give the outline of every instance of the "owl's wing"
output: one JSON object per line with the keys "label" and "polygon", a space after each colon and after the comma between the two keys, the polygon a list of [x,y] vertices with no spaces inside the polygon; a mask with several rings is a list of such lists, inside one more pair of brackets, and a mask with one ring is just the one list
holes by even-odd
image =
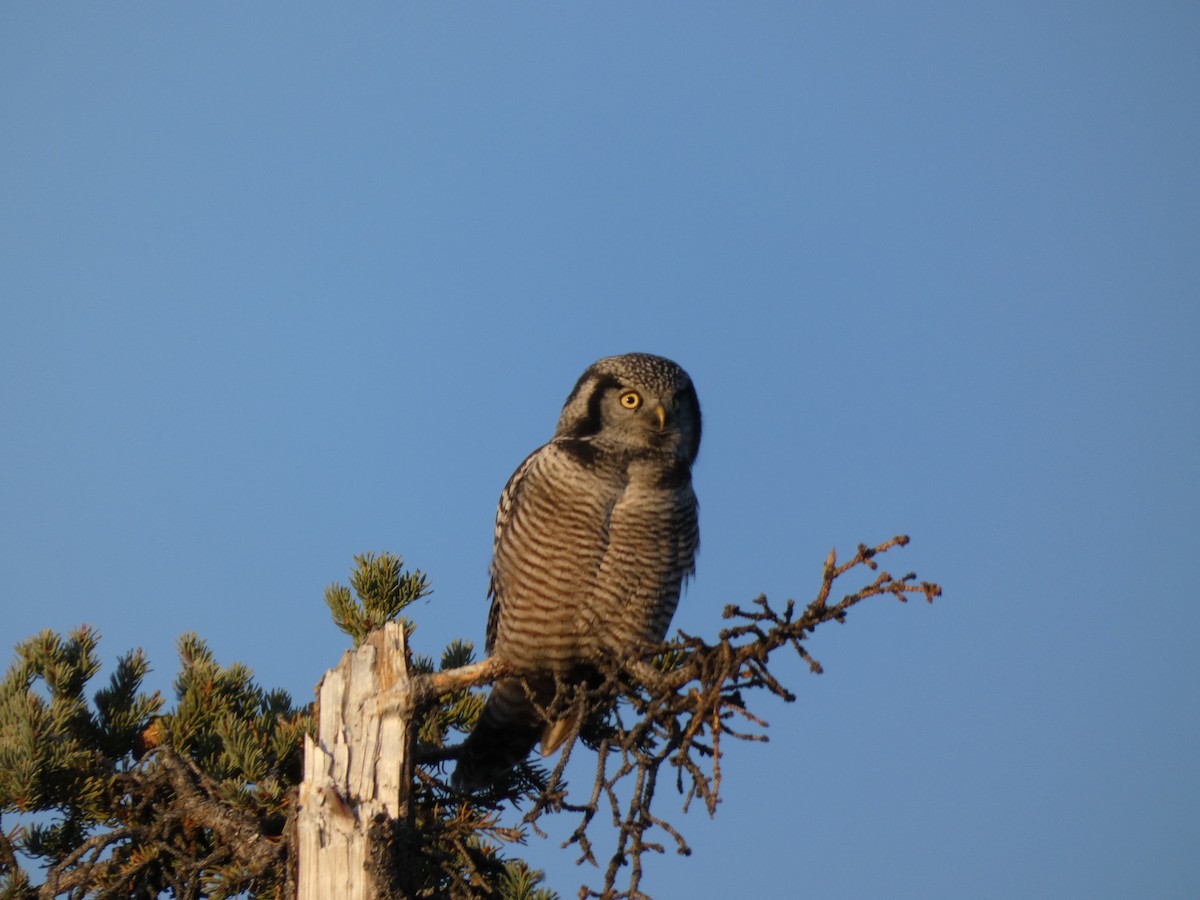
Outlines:
{"label": "owl's wing", "polygon": [[497,587],[495,560],[504,536],[507,532],[520,488],[527,472],[533,464],[535,457],[546,449],[544,445],[529,454],[516,469],[505,484],[498,503],[494,526],[493,557],[489,582],[488,595],[491,600],[485,635],[485,649],[488,654],[492,653],[496,638],[500,613],[500,599]]}
{"label": "owl's wing", "polygon": [[488,653],[498,650],[519,666],[533,668],[553,667],[574,660],[579,648],[578,608],[588,603],[609,545],[608,525],[611,512],[623,489],[622,482],[603,466],[592,466],[595,456],[560,438],[538,449],[519,466],[502,493],[497,514],[490,587],[492,602],[488,627]]}

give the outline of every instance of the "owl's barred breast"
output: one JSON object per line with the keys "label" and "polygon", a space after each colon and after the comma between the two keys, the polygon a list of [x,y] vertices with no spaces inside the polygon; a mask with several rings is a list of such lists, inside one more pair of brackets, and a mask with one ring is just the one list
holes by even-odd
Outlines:
{"label": "owl's barred breast", "polygon": [[507,520],[497,539],[493,568],[493,591],[500,602],[494,645],[495,654],[521,669],[563,669],[608,652],[625,652],[662,639],[678,601],[682,581],[693,569],[698,536],[695,499],[689,484],[664,486],[662,472],[671,461],[661,456],[630,458],[625,454],[601,454],[585,462],[555,441],[537,451],[520,474]]}

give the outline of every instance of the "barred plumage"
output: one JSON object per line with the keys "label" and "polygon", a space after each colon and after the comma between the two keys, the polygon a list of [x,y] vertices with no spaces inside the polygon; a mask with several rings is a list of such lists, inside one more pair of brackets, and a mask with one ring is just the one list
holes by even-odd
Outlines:
{"label": "barred plumage", "polygon": [[672,361],[647,354],[630,354],[601,359],[583,373],[565,403],[553,439],[526,458],[506,484],[497,509],[486,649],[523,675],[496,683],[477,727],[463,746],[453,780],[456,789],[471,792],[489,784],[526,756],[541,734],[543,754],[552,753],[570,730],[564,723],[544,723],[535,706],[552,700],[554,675],[571,681],[589,661],[659,643],[664,638],[685,581],[692,574],[699,541],[696,499],[691,486],[691,467],[700,446],[701,424],[700,406],[690,377]]}

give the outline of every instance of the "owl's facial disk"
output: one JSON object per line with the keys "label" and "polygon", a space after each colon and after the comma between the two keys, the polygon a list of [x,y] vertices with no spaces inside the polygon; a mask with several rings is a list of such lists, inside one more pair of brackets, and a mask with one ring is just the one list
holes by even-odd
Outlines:
{"label": "owl's facial disk", "polygon": [[651,407],[644,403],[642,394],[638,391],[633,389],[621,391],[619,400],[620,406],[631,414],[640,410],[645,406],[652,409],[654,419],[658,424],[658,430],[661,431],[666,427],[667,415],[665,407],[661,402],[657,402]]}
{"label": "owl's facial disk", "polygon": [[645,391],[625,386],[610,389],[602,405],[605,433],[610,437],[619,437],[622,442],[632,447],[660,449],[679,445],[681,437],[678,419],[674,414],[676,403],[673,397],[656,397]]}
{"label": "owl's facial disk", "polygon": [[585,440],[612,450],[669,452],[690,464],[696,458],[701,436],[701,414],[695,390],[686,373],[671,361],[647,354],[629,354],[599,360],[581,376],[565,403],[555,434],[558,438]]}

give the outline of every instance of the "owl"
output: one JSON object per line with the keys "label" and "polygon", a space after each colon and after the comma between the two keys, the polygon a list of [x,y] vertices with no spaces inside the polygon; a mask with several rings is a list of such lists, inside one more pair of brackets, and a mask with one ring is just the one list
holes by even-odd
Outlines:
{"label": "owl", "polygon": [[462,793],[488,787],[528,755],[540,738],[543,756],[554,752],[573,730],[571,721],[546,722],[541,713],[555,697],[555,684],[582,680],[589,664],[607,657],[624,657],[662,642],[684,585],[693,572],[699,541],[697,502],[690,475],[701,439],[701,415],[697,394],[689,375],[673,361],[649,354],[635,353],[599,359],[581,375],[565,402],[553,438],[522,461],[502,491],[496,515],[486,650],[517,673],[495,683],[478,723],[462,747],[451,784]]}

